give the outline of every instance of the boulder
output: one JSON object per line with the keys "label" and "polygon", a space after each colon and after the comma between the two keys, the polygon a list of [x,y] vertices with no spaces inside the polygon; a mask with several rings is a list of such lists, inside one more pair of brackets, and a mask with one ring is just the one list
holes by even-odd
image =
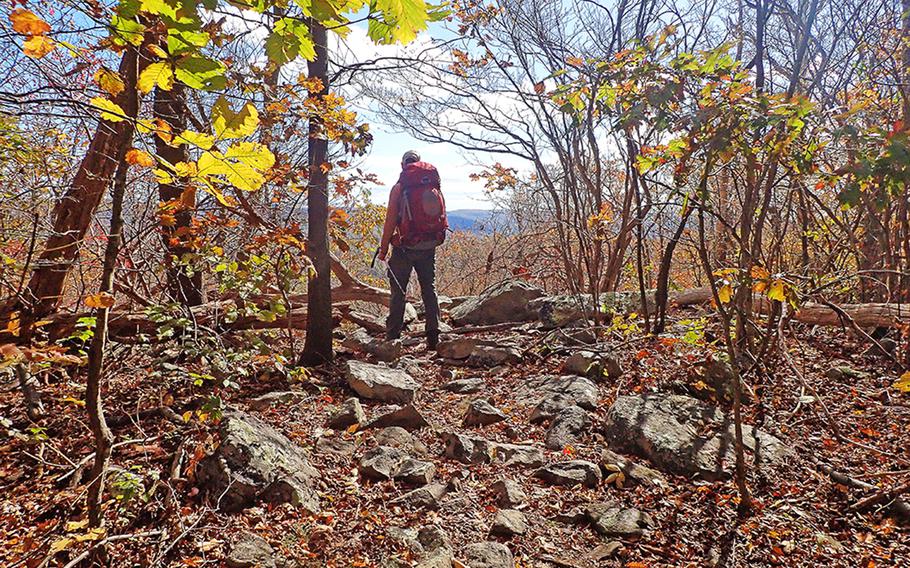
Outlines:
{"label": "boulder", "polygon": [[512,509],[503,509],[498,511],[491,526],[490,534],[495,536],[510,537],[525,534],[528,529],[528,524],[524,514],[520,511]]}
{"label": "boulder", "polygon": [[634,508],[624,508],[615,503],[599,503],[587,505],[585,513],[592,526],[599,534],[609,537],[632,537],[641,536],[646,529],[653,527],[654,523],[650,515]]}
{"label": "boulder", "polygon": [[429,424],[412,403],[391,411],[382,415],[367,425],[365,429],[384,428],[397,426],[412,431],[427,427]]}
{"label": "boulder", "polygon": [[506,479],[502,479],[495,482],[491,487],[491,489],[496,497],[498,505],[502,507],[511,508],[524,504],[527,500],[527,495],[524,491],[519,483],[515,481]]}
{"label": "boulder", "polygon": [[401,353],[402,345],[400,341],[390,341],[372,337],[362,330],[358,329],[348,334],[342,344],[345,348],[373,355],[377,360],[388,362],[398,359]]}
{"label": "boulder", "polygon": [[363,424],[366,420],[365,414],[359,399],[352,397],[343,402],[340,408],[330,416],[327,422],[327,427],[338,430],[345,430],[354,425]]}
{"label": "boulder", "polygon": [[481,438],[471,437],[455,433],[443,433],[442,438],[446,445],[445,455],[462,463],[469,464],[501,462],[506,466],[526,467],[528,468],[539,467],[545,463],[543,452],[534,446],[493,442]]}
{"label": "boulder", "polygon": [[359,471],[365,477],[377,480],[385,480],[396,479],[407,483],[424,485],[431,481],[435,473],[435,467],[432,463],[416,460],[397,448],[386,446],[379,446],[366,452],[360,460]]}
{"label": "boulder", "polygon": [[374,438],[377,444],[396,448],[413,455],[424,456],[428,453],[426,446],[405,429],[399,426],[392,426],[383,429],[376,434]]}
{"label": "boulder", "polygon": [[695,372],[695,385],[689,391],[693,397],[706,400],[708,395],[713,395],[718,402],[732,403],[734,396],[735,371],[728,362],[720,360],[710,360],[697,365]]}
{"label": "boulder", "polygon": [[345,458],[351,458],[355,452],[356,447],[354,443],[339,436],[322,435],[317,440],[314,448],[316,453],[325,454],[329,454]]}
{"label": "boulder", "polygon": [[538,298],[529,303],[529,309],[535,312],[544,329],[551,329],[558,328],[587,321],[588,317],[594,316],[594,305],[591,295],[558,295]]}
{"label": "boulder", "polygon": [[452,568],[452,549],[448,538],[438,525],[428,525],[419,529],[391,527],[387,530],[387,535],[390,540],[395,541],[407,549],[407,560],[393,557],[385,559],[379,566],[383,568]]}
{"label": "boulder", "polygon": [[[697,476],[710,481],[724,479],[730,476],[730,467],[734,462],[734,426],[732,420],[719,409],[687,396],[658,393],[653,394],[622,396],[617,399],[608,413],[604,433],[612,448],[648,459],[662,471],[689,477]],[[744,445],[752,452],[758,451],[759,462],[773,465],[782,464],[794,454],[778,438],[745,424],[743,430]]]}
{"label": "boulder", "polygon": [[226,511],[236,511],[256,504],[261,501],[276,503],[290,503],[313,513],[319,512],[318,496],[312,487],[320,475],[310,464],[303,449],[269,425],[254,417],[243,413],[231,413],[224,418],[219,426],[220,444],[214,453],[201,461],[197,470],[197,480],[202,488]]}
{"label": "boulder", "polygon": [[347,361],[347,381],[351,388],[361,397],[390,403],[405,404],[411,402],[420,384],[405,371],[398,369],[392,369],[355,360]]}
{"label": "boulder", "polygon": [[522,353],[520,349],[510,346],[495,347],[483,345],[476,345],[469,356],[463,363],[469,367],[492,368],[504,365],[513,365],[519,363],[522,358]]}
{"label": "boulder", "polygon": [[441,357],[446,359],[459,360],[467,359],[478,344],[478,340],[464,337],[448,337],[438,343],[436,352]]}
{"label": "boulder", "polygon": [[458,325],[483,325],[510,322],[516,322],[527,321],[537,316],[528,306],[530,301],[545,294],[542,290],[524,281],[511,280],[497,284],[486,289],[479,295],[466,300],[450,311],[453,321]]}
{"label": "boulder", "polygon": [[480,542],[467,545],[463,552],[464,564],[470,568],[514,568],[514,560],[511,552],[508,547],[500,543],[494,542]]}
{"label": "boulder", "polygon": [[623,372],[622,366],[617,358],[611,355],[605,354],[598,354],[588,351],[580,351],[573,354],[567,358],[563,365],[564,372],[590,378],[593,380],[600,380],[605,376],[611,379],[619,378]]}
{"label": "boulder", "polygon": [[507,415],[484,399],[478,399],[471,403],[463,420],[463,425],[467,427],[478,426],[484,426],[493,424],[507,419]]}
{"label": "boulder", "polygon": [[595,487],[600,483],[602,476],[599,466],[591,462],[582,460],[573,460],[571,461],[553,463],[535,472],[534,476],[551,485],[573,486],[578,485],[583,485],[591,488]]}
{"label": "boulder", "polygon": [[824,372],[825,377],[836,381],[859,380],[868,378],[869,374],[856,369],[846,364],[840,363],[832,366]]}
{"label": "boulder", "polygon": [[517,394],[519,398],[532,398],[537,397],[539,401],[530,416],[530,422],[538,422],[552,419],[562,410],[573,405],[579,406],[588,410],[594,410],[597,406],[599,395],[597,387],[594,383],[583,377],[572,376],[552,377],[544,376],[531,379],[519,389]]}
{"label": "boulder", "polygon": [[390,505],[395,505],[410,509],[419,510],[438,510],[440,505],[440,501],[447,491],[447,487],[443,484],[433,483],[418,488],[390,501]]}
{"label": "boulder", "polygon": [[229,568],[276,568],[275,552],[271,545],[261,537],[251,532],[241,532],[235,539],[224,559],[225,565]]}
{"label": "boulder", "polygon": [[587,412],[579,406],[573,405],[560,411],[553,420],[546,433],[545,442],[546,447],[553,450],[561,450],[567,446],[576,443],[581,433],[590,426],[590,419]]}
{"label": "boulder", "polygon": [[450,381],[441,388],[446,391],[458,394],[469,394],[478,392],[486,388],[486,382],[481,378],[467,378]]}

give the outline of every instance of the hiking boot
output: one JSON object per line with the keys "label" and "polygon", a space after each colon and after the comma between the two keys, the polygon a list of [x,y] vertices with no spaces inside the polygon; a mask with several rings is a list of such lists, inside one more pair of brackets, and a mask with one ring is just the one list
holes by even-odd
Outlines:
{"label": "hiking boot", "polygon": [[436,351],[439,341],[439,331],[435,332],[427,332],[427,346],[428,350],[432,351]]}

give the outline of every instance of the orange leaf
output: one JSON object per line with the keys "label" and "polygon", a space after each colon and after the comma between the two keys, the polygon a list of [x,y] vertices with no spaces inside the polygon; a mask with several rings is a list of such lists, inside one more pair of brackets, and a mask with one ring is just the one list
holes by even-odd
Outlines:
{"label": "orange leaf", "polygon": [[539,94],[543,94],[545,90],[545,86],[543,82],[539,82],[534,85],[534,89],[535,93]]}
{"label": "orange leaf", "polygon": [[92,308],[109,308],[113,306],[115,302],[114,296],[106,292],[102,292],[97,294],[91,295],[86,297],[84,302],[87,307]]}
{"label": "orange leaf", "polygon": [[127,151],[125,158],[128,164],[137,165],[147,167],[153,167],[156,163],[154,158],[146,152],[135,148],[132,148]]}
{"label": "orange leaf", "polygon": [[13,25],[13,31],[24,35],[35,36],[43,35],[51,31],[50,25],[30,11],[22,8],[17,8],[10,14],[9,18]]}

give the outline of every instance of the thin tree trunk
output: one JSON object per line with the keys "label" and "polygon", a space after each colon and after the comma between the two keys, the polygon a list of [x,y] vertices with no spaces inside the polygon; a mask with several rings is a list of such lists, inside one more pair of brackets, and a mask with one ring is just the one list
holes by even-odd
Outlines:
{"label": "thin tree trunk", "polygon": [[6,306],[5,315],[23,308],[23,329],[27,334],[30,323],[53,312],[61,300],[66,279],[75,261],[82,241],[105,191],[109,185],[117,167],[122,161],[130,145],[134,129],[134,120],[138,113],[139,101],[136,85],[137,76],[143,65],[138,59],[137,50],[131,49],[124,52],[118,71],[126,87],[114,100],[121,107],[128,118],[116,123],[100,120],[88,149],[71,185],[55,207],[53,229],[38,260],[24,297],[13,306]]}
{"label": "thin tree trunk", "polygon": [[[174,223],[161,225],[169,294],[172,299],[187,307],[201,305],[204,301],[202,285],[202,272],[197,270],[190,275],[185,268],[186,257],[193,252],[193,248],[185,243],[192,240],[192,223],[196,202],[195,190],[175,178],[174,184],[158,183],[159,199],[168,214],[173,216]],[[187,127],[185,98],[186,94],[184,85],[175,83],[171,91],[166,91],[159,88],[155,89],[154,115],[168,124],[174,133],[183,132]],[[156,154],[171,164],[189,161],[186,145],[172,146],[160,137],[156,137]]]}
{"label": "thin tree trunk", "polygon": [[[91,472],[90,481],[87,493],[87,505],[90,527],[97,527],[103,524],[103,513],[101,505],[106,472],[113,442],[113,436],[105,420],[101,391],[108,322],[110,308],[103,306],[96,311],[96,322],[88,356],[88,367],[86,393],[86,407],[89,423],[95,442],[95,458]],[[123,222],[122,211],[128,165],[122,161],[117,172],[112,195],[113,201],[111,223],[105,253],[99,293],[109,295],[113,288],[114,270],[120,247]]]}
{"label": "thin tree trunk", "polygon": [[[307,253],[317,273],[308,281],[308,315],[306,339],[301,359],[301,364],[310,365],[331,361],[333,357],[332,342],[333,324],[332,320],[331,265],[328,236],[328,176],[323,167],[327,160],[328,142],[324,134],[321,120],[317,117],[311,117],[309,125],[308,160],[309,182],[307,199],[308,213],[308,230]],[[321,79],[323,88],[316,96],[323,97],[329,93],[329,86],[327,68],[328,60],[326,28],[314,20],[311,24],[311,33],[315,46],[315,58],[308,63],[309,77]]]}

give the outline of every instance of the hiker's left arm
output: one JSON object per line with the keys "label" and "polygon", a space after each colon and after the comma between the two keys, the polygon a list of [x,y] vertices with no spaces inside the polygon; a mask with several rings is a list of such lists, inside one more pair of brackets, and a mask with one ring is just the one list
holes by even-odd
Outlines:
{"label": "hiker's left arm", "polygon": [[379,257],[382,260],[386,260],[391,240],[398,221],[397,217],[399,209],[400,187],[397,183],[393,187],[390,193],[388,206],[386,214],[380,246]]}

